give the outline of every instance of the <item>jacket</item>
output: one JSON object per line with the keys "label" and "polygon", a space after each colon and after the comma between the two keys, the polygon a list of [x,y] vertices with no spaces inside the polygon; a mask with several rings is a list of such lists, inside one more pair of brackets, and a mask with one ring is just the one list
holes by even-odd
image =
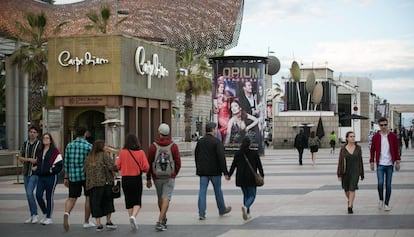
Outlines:
{"label": "jacket", "polygon": [[[377,165],[378,165],[380,160],[381,150],[381,133],[379,132],[372,137],[372,139],[370,151],[370,163],[374,163],[374,160]],[[397,137],[394,132],[389,132],[387,136],[388,141],[389,143],[389,147],[392,161],[393,165],[396,161],[401,161],[400,155],[399,148],[399,142]]]}
{"label": "jacket", "polygon": [[197,142],[195,150],[195,154],[196,174],[199,176],[215,176],[228,175],[228,173],[224,151],[224,147],[222,143],[215,137],[210,134],[206,134]]}
{"label": "jacket", "polygon": [[99,152],[101,153],[96,154],[96,160],[94,165],[92,159],[92,153],[85,159],[84,166],[84,170],[86,178],[86,190],[89,190],[95,187],[102,187],[106,185],[113,185],[114,181],[114,176],[113,172],[116,171],[114,162],[112,158],[107,154],[103,152]]}
{"label": "jacket", "polygon": [[[251,170],[245,159],[244,153],[238,151],[235,155],[229,172],[229,176],[232,176],[233,172],[237,167],[236,176],[236,186],[241,187],[247,187],[256,186],[255,175]],[[263,167],[259,156],[257,152],[250,149],[246,154],[246,155],[252,167],[256,173],[258,169],[261,176],[264,177]]]}
{"label": "jacket", "polygon": [[[171,178],[176,178],[176,177],[180,170],[181,166],[181,159],[179,151],[177,144],[173,144],[171,147],[171,151],[173,158],[175,167],[174,172],[171,176]],[[154,162],[156,153],[156,148],[154,144],[151,144],[148,151],[148,160],[150,168],[147,174],[147,180],[150,180],[152,176],[153,179],[157,179],[156,175],[152,172],[152,163]],[[156,142],[158,145],[163,146],[167,146],[172,143],[174,143],[167,137],[160,137]]]}
{"label": "jacket", "polygon": [[35,174],[41,176],[49,176],[59,174],[63,167],[63,160],[61,155],[58,149],[51,146],[43,157],[43,149],[39,149],[36,156],[37,162],[37,168]]}

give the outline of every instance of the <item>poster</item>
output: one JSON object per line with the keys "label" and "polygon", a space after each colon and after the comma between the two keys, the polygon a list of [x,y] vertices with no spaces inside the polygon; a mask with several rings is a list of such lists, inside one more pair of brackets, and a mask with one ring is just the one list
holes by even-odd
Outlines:
{"label": "poster", "polygon": [[262,155],[264,152],[263,137],[267,108],[265,93],[264,75],[265,65],[265,58],[259,57],[245,57],[237,58],[237,56],[230,56],[228,57],[216,57],[211,59],[214,73],[213,74],[212,101],[213,121],[218,124],[218,136],[224,144],[226,153],[235,153],[239,148],[242,141],[245,137],[249,137],[251,141],[251,149],[257,149]]}

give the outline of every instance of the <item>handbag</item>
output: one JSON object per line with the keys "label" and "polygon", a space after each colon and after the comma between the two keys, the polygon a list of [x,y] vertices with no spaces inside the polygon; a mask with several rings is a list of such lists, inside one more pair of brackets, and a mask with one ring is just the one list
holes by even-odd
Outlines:
{"label": "handbag", "polygon": [[256,186],[259,186],[260,187],[264,185],[264,178],[254,170],[248,159],[246,155],[244,153],[244,156],[245,160],[253,174],[254,174],[255,178]]}
{"label": "handbag", "polygon": [[114,182],[114,185],[112,187],[112,197],[115,198],[120,198],[121,194],[120,189],[121,191],[121,183],[119,178],[116,178]]}

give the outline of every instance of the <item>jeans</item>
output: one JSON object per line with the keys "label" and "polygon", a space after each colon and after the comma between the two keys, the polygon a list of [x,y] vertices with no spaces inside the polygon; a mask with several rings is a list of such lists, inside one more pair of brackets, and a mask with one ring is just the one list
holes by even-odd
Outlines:
{"label": "jeans", "polygon": [[252,186],[246,187],[247,186],[242,186],[241,189],[243,193],[243,203],[244,205],[247,209],[247,213],[250,213],[250,208],[251,206],[254,202],[256,195],[256,190],[257,190],[256,186]]}
{"label": "jeans", "polygon": [[206,198],[208,185],[211,180],[211,182],[214,190],[217,207],[219,211],[220,216],[221,215],[225,213],[226,208],[221,187],[221,176],[200,176],[200,186],[198,198],[198,202],[199,216],[201,217],[205,217],[206,209]]}
{"label": "jeans", "polygon": [[[55,175],[45,176],[40,176],[39,178],[37,187],[36,192],[36,198],[40,208],[42,211],[46,216],[46,218],[51,218],[53,210],[54,202],[54,196],[55,188],[57,184],[58,180],[58,176],[56,173]],[[45,191],[46,193],[46,204],[43,198],[43,195]]]}
{"label": "jeans", "polygon": [[390,200],[391,194],[391,188],[393,169],[393,165],[386,166],[382,165],[378,165],[377,168],[378,191],[380,201],[384,201],[384,190],[383,192],[384,186],[384,175],[385,177],[385,189],[386,187],[385,196],[385,200],[383,204],[388,205]]}
{"label": "jeans", "polygon": [[24,176],[24,186],[26,195],[28,202],[30,212],[30,216],[37,215],[38,215],[37,208],[37,206],[34,194],[34,189],[36,188],[38,181],[38,176],[36,175],[32,175],[30,176]]}
{"label": "jeans", "polygon": [[299,164],[302,165],[302,161],[303,157],[304,148],[297,148],[297,150],[299,154]]}

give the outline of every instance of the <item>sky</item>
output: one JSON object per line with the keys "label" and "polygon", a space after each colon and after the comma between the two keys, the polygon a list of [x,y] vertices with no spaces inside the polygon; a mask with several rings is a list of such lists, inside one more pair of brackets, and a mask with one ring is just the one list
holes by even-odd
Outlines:
{"label": "sky", "polygon": [[390,0],[386,1],[374,0],[258,0],[245,0],[243,19],[239,41],[236,47],[228,51],[225,55],[251,55],[266,56],[270,50],[281,61],[281,71],[272,78],[274,82],[283,83],[280,78],[289,76],[289,69],[294,59],[305,67],[325,67],[327,61],[328,67],[334,71],[334,77],[343,76],[351,76],[368,77],[372,79],[373,93],[393,104],[414,104],[414,40],[414,1],[408,0]]}
{"label": "sky", "polygon": [[[323,67],[327,66],[334,71],[334,77],[343,76],[349,76],[368,77],[372,79],[373,93],[393,104],[414,104],[414,1],[410,0],[268,0],[245,0],[240,36],[236,47],[226,51],[226,55],[243,55],[266,56],[270,50],[272,55],[277,57],[281,63],[281,70],[273,77],[273,81],[283,85],[282,77],[289,77],[289,68],[294,60],[304,67]],[[76,2],[80,0],[57,0],[56,4],[67,2]]]}

